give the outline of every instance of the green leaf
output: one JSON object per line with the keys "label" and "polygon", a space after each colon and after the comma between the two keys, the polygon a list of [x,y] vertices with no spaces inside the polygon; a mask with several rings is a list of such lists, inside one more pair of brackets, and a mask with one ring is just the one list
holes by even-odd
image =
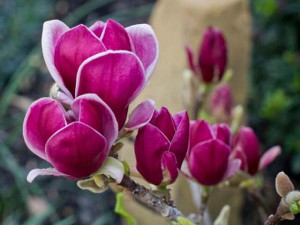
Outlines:
{"label": "green leaf", "polygon": [[124,205],[123,198],[124,200],[124,193],[122,192],[118,193],[117,192],[116,199],[116,203],[114,211],[118,214],[122,216],[127,222],[130,225],[137,225],[137,223],[133,216],[128,213],[125,208]]}
{"label": "green leaf", "polygon": [[177,220],[179,224],[180,225],[196,225],[194,223],[187,219],[183,217],[178,217]]}

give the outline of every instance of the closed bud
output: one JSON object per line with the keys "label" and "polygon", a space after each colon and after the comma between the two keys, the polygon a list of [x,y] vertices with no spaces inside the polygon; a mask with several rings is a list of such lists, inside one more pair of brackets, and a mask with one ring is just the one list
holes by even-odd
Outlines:
{"label": "closed bud", "polygon": [[211,83],[214,79],[221,80],[224,74],[227,62],[227,47],[226,42],[222,33],[219,29],[212,27],[208,27],[204,33],[203,40],[200,47],[199,52],[199,58],[198,63],[202,76],[203,81],[207,83]]}
{"label": "closed bud", "polygon": [[137,169],[142,176],[150,183],[156,185],[166,185],[174,182],[177,177],[188,148],[189,126],[189,119],[186,111],[178,113],[172,116],[167,109],[163,107],[160,111],[155,111],[149,123],[139,129],[134,145],[137,164]]}
{"label": "closed bud", "polygon": [[212,114],[216,121],[220,123],[220,122],[229,123],[231,118],[231,114],[233,102],[232,94],[229,85],[225,84],[222,84],[218,86],[213,90],[210,100],[210,107]]}

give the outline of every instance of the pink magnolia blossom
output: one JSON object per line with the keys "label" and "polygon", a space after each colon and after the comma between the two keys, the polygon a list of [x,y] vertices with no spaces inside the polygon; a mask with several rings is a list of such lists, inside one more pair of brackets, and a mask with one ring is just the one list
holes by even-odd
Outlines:
{"label": "pink magnolia blossom", "polygon": [[115,114],[121,130],[127,116],[128,106],[137,96],[142,90],[149,80],[156,65],[158,57],[158,42],[152,29],[149,25],[143,24],[135,25],[125,28],[115,21],[110,19],[106,23],[99,21],[89,27],[82,25],[70,28],[60,21],[56,20],[48,21],[44,23],[42,38],[42,46],[43,54],[46,64],[51,75],[59,87],[66,94],[60,94],[64,101],[71,102],[66,99],[71,99],[87,93],[95,93],[106,102]]}
{"label": "pink magnolia blossom", "polygon": [[55,168],[43,169],[35,169],[29,173],[28,178],[30,182],[38,175],[45,175],[64,176],[75,179],[80,179],[90,175],[98,170],[108,155],[111,147],[118,135],[118,127],[116,119],[112,111],[104,101],[94,94],[85,94],[75,99],[71,106],[71,110],[66,111],[59,101],[49,98],[43,98],[36,101],[30,106],[25,118],[23,128],[23,133],[25,141],[29,149],[35,154],[41,158],[49,162]]}
{"label": "pink magnolia blossom", "polygon": [[217,80],[221,80],[224,74],[227,62],[227,47],[226,42],[222,33],[219,29],[213,27],[209,27],[204,31],[203,39],[200,46],[198,55],[196,60],[192,49],[187,45],[185,48],[190,69],[197,75],[201,73],[203,82],[209,83],[216,79]]}
{"label": "pink magnolia blossom", "polygon": [[189,124],[188,116],[186,111],[183,111],[172,116],[167,109],[163,107],[160,111],[155,111],[149,123],[139,129],[134,145],[137,164],[137,169],[142,176],[149,182],[156,185],[164,185],[172,183],[176,180],[177,177],[188,148]]}
{"label": "pink magnolia blossom", "polygon": [[260,170],[264,169],[267,166],[281,153],[281,149],[278,145],[271,148],[261,156],[260,148],[260,144],[258,139],[252,128],[248,127],[241,127],[240,129],[234,138],[232,147],[233,149],[232,158],[236,158],[241,160],[241,169],[247,172],[251,175],[255,174]]}
{"label": "pink magnolia blossom", "polygon": [[240,160],[230,160],[229,156],[231,152],[230,145],[231,137],[231,133],[228,126],[225,124],[217,124],[212,126],[207,122],[201,119],[200,120],[191,122],[190,127],[190,142],[189,151],[187,155],[187,160],[189,171],[183,171],[187,176],[194,179],[203,185],[214,185],[219,183],[223,181],[234,174],[239,168],[240,164]]}

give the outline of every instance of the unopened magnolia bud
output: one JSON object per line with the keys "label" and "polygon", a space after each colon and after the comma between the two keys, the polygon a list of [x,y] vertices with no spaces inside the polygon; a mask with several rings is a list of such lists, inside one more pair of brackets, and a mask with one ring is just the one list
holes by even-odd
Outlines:
{"label": "unopened magnolia bud", "polygon": [[284,172],[280,172],[276,177],[276,179],[275,184],[277,193],[282,197],[284,197],[290,192],[294,190],[294,186],[289,178]]}

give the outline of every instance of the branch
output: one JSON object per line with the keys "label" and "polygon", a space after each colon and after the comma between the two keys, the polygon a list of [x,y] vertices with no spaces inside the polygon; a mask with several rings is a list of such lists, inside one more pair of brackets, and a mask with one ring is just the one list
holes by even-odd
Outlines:
{"label": "branch", "polygon": [[119,185],[124,187],[131,192],[133,196],[141,202],[145,204],[156,211],[158,213],[159,213],[165,218],[172,221],[177,221],[178,216],[179,217],[185,217],[174,205],[170,205],[166,203],[163,199],[159,198],[151,193],[150,191],[143,186],[137,183],[129,177],[124,175],[123,179]]}

